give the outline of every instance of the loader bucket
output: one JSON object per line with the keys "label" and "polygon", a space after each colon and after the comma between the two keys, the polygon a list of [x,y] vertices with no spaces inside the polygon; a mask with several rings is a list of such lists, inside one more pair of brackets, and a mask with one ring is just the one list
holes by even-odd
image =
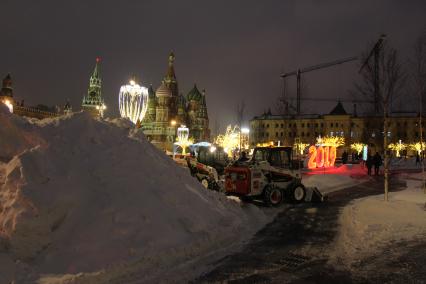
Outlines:
{"label": "loader bucket", "polygon": [[305,202],[311,202],[318,203],[323,202],[327,200],[327,196],[322,194],[318,189],[317,187],[306,187],[306,191]]}

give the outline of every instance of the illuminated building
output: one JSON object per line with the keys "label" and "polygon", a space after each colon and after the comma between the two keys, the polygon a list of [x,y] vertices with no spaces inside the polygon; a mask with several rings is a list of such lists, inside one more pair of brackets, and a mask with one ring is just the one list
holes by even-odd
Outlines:
{"label": "illuminated building", "polygon": [[10,74],[9,74],[3,79],[2,86],[0,93],[0,103],[1,103],[5,104],[8,108],[10,112],[13,112],[13,107],[14,103],[13,94],[12,82]]}
{"label": "illuminated building", "polygon": [[102,80],[100,76],[99,65],[100,60],[101,59],[97,58],[95,67],[93,73],[90,78],[88,92],[87,96],[83,96],[82,107],[83,111],[90,113],[94,117],[103,117],[104,112],[106,108],[106,106],[102,97]]}
{"label": "illuminated building", "polygon": [[172,52],[168,59],[168,68],[166,74],[161,83],[154,93],[152,85],[148,90],[148,105],[146,114],[141,124],[141,128],[148,140],[161,149],[166,150],[172,150],[174,141],[176,141],[177,129],[180,125],[186,125],[189,130],[189,136],[194,142],[207,141],[210,139],[209,121],[207,111],[205,92],[200,92],[195,84],[186,97],[179,93],[178,82],[175,73],[174,65],[175,57]]}
{"label": "illuminated building", "polygon": [[[339,101],[336,106],[329,114],[319,115],[301,115],[297,116],[287,115],[274,115],[269,111],[260,116],[254,117],[250,122],[250,147],[255,147],[257,144],[274,142],[276,146],[279,143],[284,146],[293,146],[297,138],[302,143],[306,143],[310,145],[315,145],[317,136],[337,136],[345,138],[345,145],[338,148],[338,157],[343,151],[352,152],[357,152],[357,150],[351,150],[351,144],[360,143],[367,145],[372,154],[383,151],[383,117],[379,114],[376,116],[359,116],[350,114],[346,112],[342,104]],[[388,132],[387,134],[389,143],[396,143],[400,140],[404,141],[409,144],[419,142],[420,138],[419,119],[419,113],[390,113],[388,120]],[[415,154],[415,150],[411,148],[409,154]],[[423,134],[425,130],[423,125]]]}

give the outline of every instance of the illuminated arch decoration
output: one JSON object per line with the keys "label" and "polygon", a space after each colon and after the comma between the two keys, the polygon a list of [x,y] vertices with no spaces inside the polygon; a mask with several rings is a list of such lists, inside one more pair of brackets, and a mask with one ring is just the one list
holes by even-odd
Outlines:
{"label": "illuminated arch decoration", "polygon": [[325,167],[331,167],[335,165],[336,156],[337,150],[336,152],[337,147],[344,145],[344,137],[336,137],[332,136],[330,137],[318,137],[316,145],[309,146],[309,150],[308,167],[310,169]]}
{"label": "illuminated arch decoration", "polygon": [[141,123],[146,113],[148,104],[148,88],[138,85],[134,80],[130,80],[129,84],[125,85],[120,88],[119,97],[119,108],[121,117],[130,119],[134,124]]}
{"label": "illuminated arch decoration", "polygon": [[185,126],[183,125],[177,129],[177,141],[173,144],[180,146],[182,149],[182,155],[186,155],[186,148],[193,144],[193,140],[190,138],[189,137],[189,129]]}

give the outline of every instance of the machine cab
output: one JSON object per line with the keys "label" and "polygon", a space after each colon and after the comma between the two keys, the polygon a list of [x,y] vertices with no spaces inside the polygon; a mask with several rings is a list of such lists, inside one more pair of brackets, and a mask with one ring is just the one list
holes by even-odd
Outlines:
{"label": "machine cab", "polygon": [[269,165],[275,168],[278,168],[290,170],[293,169],[292,164],[292,147],[258,147],[254,150],[251,162],[253,163],[257,163],[261,164],[265,161],[269,163]]}

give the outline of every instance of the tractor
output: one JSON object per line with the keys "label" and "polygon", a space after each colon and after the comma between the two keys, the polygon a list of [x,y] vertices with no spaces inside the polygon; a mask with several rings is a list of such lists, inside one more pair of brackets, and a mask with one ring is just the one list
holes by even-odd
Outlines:
{"label": "tractor", "polygon": [[290,201],[294,203],[300,203],[306,201],[320,202],[324,201],[324,196],[320,193],[316,187],[307,188],[302,184],[300,171],[298,169],[300,163],[294,163],[292,156],[293,151],[291,147],[274,147],[259,147],[255,148],[251,159],[243,162],[237,161],[225,169],[225,192],[229,195],[238,196],[241,200],[246,201],[257,199],[263,200],[266,205],[271,206],[277,206],[284,201]]}

